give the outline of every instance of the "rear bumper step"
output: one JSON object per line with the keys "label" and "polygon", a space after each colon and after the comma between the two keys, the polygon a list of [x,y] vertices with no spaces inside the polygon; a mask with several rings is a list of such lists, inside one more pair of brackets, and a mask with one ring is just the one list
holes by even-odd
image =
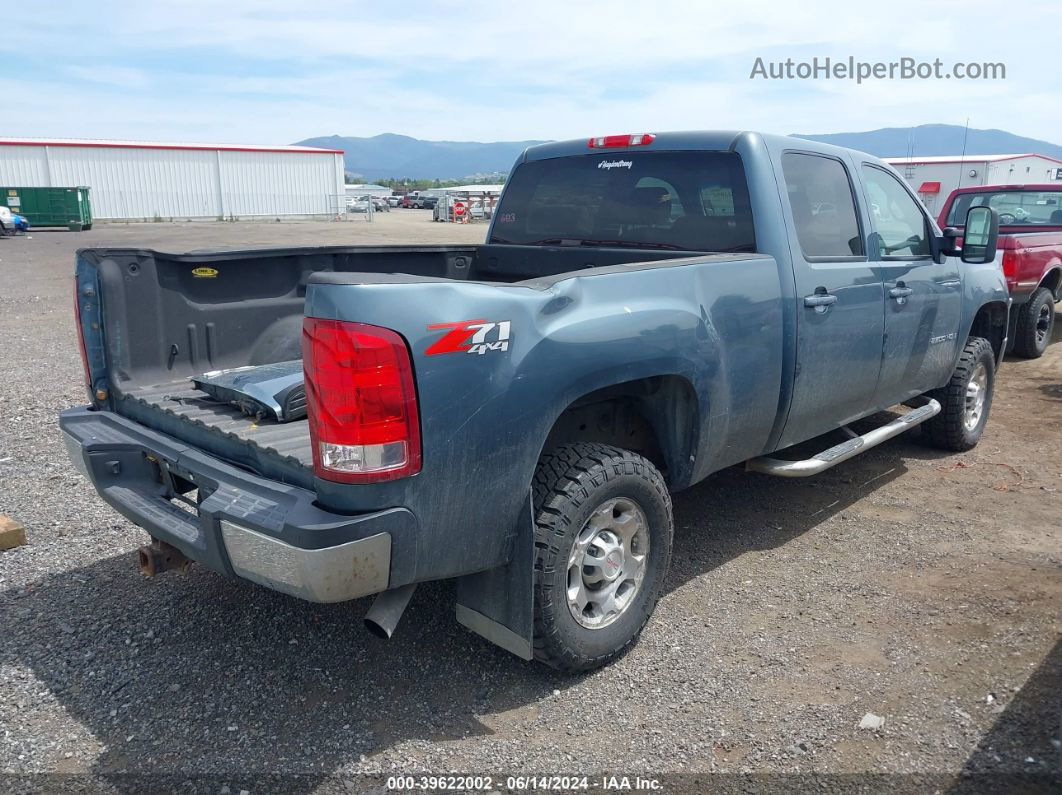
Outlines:
{"label": "rear bumper step", "polygon": [[884,425],[829,448],[807,459],[792,461],[768,457],[758,457],[745,462],[747,471],[783,477],[806,477],[816,475],[873,447],[931,418],[940,412],[941,406],[936,400],[928,399],[924,404]]}
{"label": "rear bumper step", "polygon": [[[234,575],[312,602],[338,602],[380,592],[405,583],[393,576],[392,567],[396,546],[406,559],[416,539],[416,518],[403,507],[353,515],[333,513],[318,506],[313,492],[246,472],[204,454],[182,442],[110,412],[71,408],[60,415],[60,424],[67,449],[77,469],[89,479],[106,502],[175,554],[227,575]],[[184,507],[175,504],[178,482],[196,487],[196,500],[183,499]]]}

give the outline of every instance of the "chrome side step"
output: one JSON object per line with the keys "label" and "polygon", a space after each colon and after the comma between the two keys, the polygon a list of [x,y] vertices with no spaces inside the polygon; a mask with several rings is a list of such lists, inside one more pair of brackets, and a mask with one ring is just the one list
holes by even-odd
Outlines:
{"label": "chrome side step", "polygon": [[940,412],[941,406],[936,400],[928,399],[926,403],[882,426],[847,440],[804,460],[790,461],[768,457],[758,457],[745,462],[747,471],[783,477],[805,477],[814,475],[870,449],[887,440],[931,418]]}

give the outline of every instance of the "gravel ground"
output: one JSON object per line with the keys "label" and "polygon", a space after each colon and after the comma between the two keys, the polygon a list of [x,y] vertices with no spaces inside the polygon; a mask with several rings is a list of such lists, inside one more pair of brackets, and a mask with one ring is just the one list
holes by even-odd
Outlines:
{"label": "gravel ground", "polygon": [[[572,678],[518,660],[456,625],[449,583],[422,585],[393,640],[378,642],[359,626],[367,601],[321,607],[198,569],[146,580],[137,572],[133,552],[147,536],[108,508],[68,463],[56,431],[56,413],[84,400],[70,305],[73,252],[79,246],[142,245],[171,250],[349,242],[472,242],[482,238],[483,227],[431,224],[427,212],[395,211],[373,222],[100,225],[89,233],[41,232],[0,243],[0,510],[26,523],[29,545],[0,554],[0,774],[76,774],[66,778],[7,779],[31,786],[123,787],[122,774],[173,776],[172,786],[190,791],[291,790],[356,791],[370,785],[359,773],[665,773],[674,790],[744,783],[751,789],[795,787],[795,778],[704,777],[710,773],[838,775],[838,787],[987,787],[971,774],[998,774],[995,789],[1050,790],[1062,770],[1062,542],[1062,343],[1037,362],[1009,360],[1000,371],[995,407],[983,442],[971,454],[946,456],[903,436],[814,479],[788,481],[727,470],[675,498],[676,534],[672,574],[654,618],[633,651],[605,670]],[[866,712],[885,719],[879,729],[858,728]]]}

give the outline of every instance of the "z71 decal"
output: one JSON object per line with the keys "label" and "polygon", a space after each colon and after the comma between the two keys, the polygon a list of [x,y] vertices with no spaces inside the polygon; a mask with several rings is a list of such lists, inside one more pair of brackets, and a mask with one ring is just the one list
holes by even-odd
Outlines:
{"label": "z71 decal", "polygon": [[491,322],[479,319],[455,322],[431,324],[426,327],[430,331],[447,331],[442,337],[426,349],[425,354],[429,356],[455,353],[484,354],[490,351],[507,351],[511,325],[510,321]]}

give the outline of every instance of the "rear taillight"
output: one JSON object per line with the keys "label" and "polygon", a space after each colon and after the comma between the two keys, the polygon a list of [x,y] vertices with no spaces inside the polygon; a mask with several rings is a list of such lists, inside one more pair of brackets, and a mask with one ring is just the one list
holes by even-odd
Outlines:
{"label": "rear taillight", "polygon": [[421,469],[421,449],[418,411],[410,356],[404,339],[394,331],[365,324],[305,317],[303,331],[303,356],[308,419],[316,475],[324,479],[350,483],[364,483],[391,480],[416,474]]}
{"label": "rear taillight", "polygon": [[1005,277],[1012,278],[1017,275],[1018,265],[1018,252],[1013,249],[1008,249],[1003,251],[1002,264],[1002,269]]}
{"label": "rear taillight", "polygon": [[656,139],[654,134],[644,133],[646,134],[620,135],[602,136],[589,139],[588,144],[588,148],[618,148],[649,145]]}

